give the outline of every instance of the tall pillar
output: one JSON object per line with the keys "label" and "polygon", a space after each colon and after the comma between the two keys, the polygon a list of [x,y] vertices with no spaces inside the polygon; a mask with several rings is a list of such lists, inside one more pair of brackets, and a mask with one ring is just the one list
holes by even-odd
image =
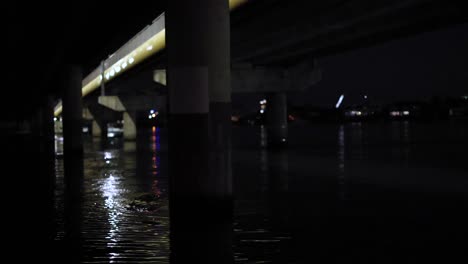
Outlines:
{"label": "tall pillar", "polygon": [[123,122],[124,120],[123,128],[124,132],[123,130],[124,139],[127,140],[135,140],[137,137],[136,118],[136,113],[134,112],[129,112],[127,111],[123,113]]}
{"label": "tall pillar", "polygon": [[82,216],[81,208],[83,188],[83,150],[82,127],[82,96],[81,92],[82,74],[81,69],[77,66],[71,65],[66,68],[63,98],[63,126],[64,148],[64,163],[65,217],[65,238],[67,242],[70,257],[72,261],[76,261],[80,251],[81,231],[80,227]]}
{"label": "tall pillar", "polygon": [[63,99],[63,123],[64,145],[64,155],[71,157],[83,157],[83,148],[82,127],[83,123],[82,118],[82,96],[81,91],[82,75],[81,70],[78,66],[70,65],[65,76]]}
{"label": "tall pillar", "polygon": [[46,207],[44,213],[46,217],[47,226],[46,227],[47,237],[49,241],[53,240],[55,233],[55,224],[54,220],[55,210],[54,202],[55,180],[55,144],[54,113],[54,103],[51,96],[44,96],[41,111],[41,151],[41,174],[45,178],[41,179],[43,182],[41,189],[43,189],[46,194]]}
{"label": "tall pillar", "polygon": [[[37,110],[30,119],[31,128],[30,132],[31,140],[27,143],[27,147],[26,151],[21,151],[25,161],[20,165],[26,169],[30,173],[25,175],[18,174],[22,171],[18,167],[14,170],[15,176],[20,177],[23,182],[27,182],[28,187],[23,187],[21,192],[26,194],[27,201],[21,201],[23,205],[28,203],[28,214],[33,214],[37,216],[33,221],[27,220],[21,226],[22,231],[27,230],[26,234],[29,238],[30,243],[37,245],[41,244],[42,249],[36,253],[32,250],[37,259],[47,259],[51,257],[53,252],[52,243],[55,235],[54,214],[54,198],[55,172],[54,139],[53,104],[51,97],[45,96],[38,99]],[[20,215],[21,218],[27,219],[27,215],[17,214],[13,212],[14,215]],[[22,232],[15,235],[18,236],[23,236]],[[32,157],[30,160],[26,157]]]}
{"label": "tall pillar", "polygon": [[287,141],[288,132],[287,113],[287,98],[285,93],[278,92],[269,94],[267,104],[267,110],[266,115],[268,136],[267,134],[268,142],[268,146],[273,148],[282,146],[286,145]]}
{"label": "tall pillar", "polygon": [[231,240],[232,220],[230,145],[230,105],[229,30],[229,12],[228,1],[210,0],[203,1],[183,0],[169,1],[166,15],[168,64],[169,107],[170,111],[169,124],[169,149],[171,244],[171,263],[213,262],[220,263],[233,263]]}
{"label": "tall pillar", "polygon": [[207,54],[209,73],[210,127],[210,137],[211,155],[210,162],[212,181],[219,197],[223,197],[228,200],[232,197],[232,192],[231,144],[231,92],[230,45],[230,17],[228,1],[211,0],[209,12],[205,18],[206,22],[205,29],[209,32],[208,37],[208,41],[205,47]]}

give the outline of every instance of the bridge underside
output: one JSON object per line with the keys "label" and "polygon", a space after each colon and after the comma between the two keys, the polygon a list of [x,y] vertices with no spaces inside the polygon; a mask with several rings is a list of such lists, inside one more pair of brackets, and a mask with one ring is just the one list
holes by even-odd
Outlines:
{"label": "bridge underside", "polygon": [[276,0],[257,0],[248,4],[232,16],[231,25],[232,35],[231,42],[233,62],[249,62],[255,65],[272,65],[295,64],[299,61],[306,59],[314,58],[361,47],[440,28],[460,23],[467,22],[466,8],[461,4],[465,1],[421,0],[396,1],[392,0],[377,1],[369,0],[340,0],[318,1],[290,0],[286,1]]}

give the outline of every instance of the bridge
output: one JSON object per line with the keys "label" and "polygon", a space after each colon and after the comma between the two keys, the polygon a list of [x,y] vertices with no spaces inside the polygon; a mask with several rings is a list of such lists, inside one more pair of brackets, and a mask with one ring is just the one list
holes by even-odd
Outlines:
{"label": "bridge", "polygon": [[[185,222],[198,210],[219,212],[219,217],[229,217],[229,209],[232,201],[231,154],[231,93],[267,93],[269,105],[269,137],[271,147],[283,147],[287,139],[286,104],[288,92],[308,89],[320,80],[321,73],[317,58],[467,22],[465,1],[425,0],[335,0],[325,1],[277,0],[203,0],[152,1],[148,4],[87,4],[80,2],[47,4],[35,3],[25,7],[13,2],[7,4],[6,57],[4,62],[8,69],[0,106],[4,115],[1,120],[2,144],[7,154],[5,172],[9,169],[18,175],[4,186],[15,186],[27,179],[29,186],[23,192],[34,197],[32,209],[37,210],[38,225],[45,228],[25,227],[31,214],[20,209],[25,205],[12,202],[13,220],[11,224],[38,243],[49,243],[53,226],[55,165],[53,116],[62,115],[64,134],[64,162],[67,239],[73,242],[80,239],[79,228],[74,224],[80,216],[79,206],[83,191],[83,150],[82,127],[83,113],[96,120],[96,127],[103,128],[105,121],[98,118],[106,115],[102,107],[123,113],[126,126],[133,123],[135,111],[148,108],[155,102],[166,107],[169,123],[171,218],[175,215],[173,237],[183,236],[183,230],[189,230],[191,223]],[[135,123],[126,130],[127,140],[136,138],[136,127]],[[25,157],[34,157],[29,166],[24,166]],[[180,167],[179,160],[191,161]],[[140,88],[132,90],[136,82]]]}
{"label": "bridge", "polygon": [[[310,4],[303,1],[293,1],[286,4],[281,1],[250,1],[229,1],[229,6],[232,11],[242,5],[247,4],[243,11],[233,15],[231,46],[232,50],[231,85],[232,93],[248,92],[276,94],[281,102],[285,102],[284,93],[308,89],[320,80],[321,72],[315,61],[317,57],[332,53],[336,50],[346,50],[360,45],[364,46],[390,38],[408,35],[416,31],[422,31],[456,23],[463,18],[456,4],[444,5],[436,1],[398,1],[376,4],[367,3],[358,5],[351,1],[315,5],[316,10],[327,10],[323,14],[313,11],[324,21],[318,21],[316,16],[310,16]],[[163,13],[116,51],[105,59],[90,73],[82,80],[82,97],[86,96],[101,87],[100,103],[115,111],[123,112],[126,120],[125,135],[128,140],[137,137],[135,124],[130,115],[135,119],[135,110],[151,109],[151,101],[159,101],[159,107],[164,109],[165,103],[157,98],[162,93],[156,93],[154,88],[147,89],[145,95],[138,97],[137,91],[131,100],[127,92],[126,98],[114,96],[118,93],[106,93],[112,96],[105,96],[105,84],[118,78],[139,65],[147,63],[138,70],[147,72],[136,78],[150,78],[161,85],[166,86],[166,72],[164,63],[148,63],[149,58],[162,54],[166,44],[165,17]],[[88,110],[87,118],[93,120],[95,135],[105,135],[105,123],[96,112],[93,116]],[[131,104],[139,100],[138,108],[126,109],[125,105]],[[288,126],[284,119],[276,118],[281,124],[277,124],[276,128]],[[287,137],[287,133],[278,131],[278,138],[280,142]],[[55,108],[54,115],[59,115],[63,109],[59,103]],[[286,18],[289,13],[296,14],[294,19]],[[440,15],[446,19],[433,23],[434,19],[440,19]],[[261,19],[256,15],[254,19],[249,14],[260,14]],[[255,32],[266,31],[261,34],[251,34],[250,31]],[[278,110],[280,116],[285,111]],[[286,107],[278,105],[278,109]],[[349,9],[354,12],[344,12]]]}

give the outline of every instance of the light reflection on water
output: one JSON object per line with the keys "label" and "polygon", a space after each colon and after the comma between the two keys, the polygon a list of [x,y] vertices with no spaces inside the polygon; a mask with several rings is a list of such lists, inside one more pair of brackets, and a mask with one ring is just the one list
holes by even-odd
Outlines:
{"label": "light reflection on water", "polygon": [[[463,159],[467,154],[467,126],[452,125],[448,133],[445,126],[417,125],[407,121],[384,124],[293,125],[290,130],[289,148],[285,151],[273,152],[265,149],[266,135],[263,127],[233,128],[233,167],[235,202],[234,227],[234,257],[237,263],[300,263],[346,261],[373,264],[381,256],[395,257],[403,250],[410,250],[419,257],[418,250],[431,249],[446,237],[457,239],[452,233],[466,231],[466,218],[462,217],[460,205],[466,204],[467,168]],[[84,230],[86,262],[103,263],[167,263],[169,256],[169,222],[167,209],[151,212],[128,211],[127,206],[136,194],[153,191],[164,196],[167,189],[167,173],[161,171],[167,164],[160,159],[166,157],[164,142],[160,140],[159,129],[154,128],[149,134],[147,143],[131,142],[115,142],[104,148],[87,140],[85,164],[85,219]],[[58,164],[58,184],[63,175]],[[430,246],[424,244],[426,240],[432,241]],[[61,143],[57,141],[58,152]]]}
{"label": "light reflection on water", "polygon": [[[85,142],[85,196],[83,208],[84,212],[83,237],[84,263],[168,263],[169,251],[169,226],[166,196],[163,192],[168,188],[155,187],[155,182],[164,184],[167,180],[163,178],[157,173],[160,161],[156,147],[159,142],[159,135],[154,131],[147,139],[143,139],[136,142],[125,142],[119,139],[115,138],[104,145],[95,139],[87,138]],[[167,209],[159,210],[135,210],[128,205],[139,195],[152,192],[157,188],[161,198],[160,203]],[[63,170],[57,170],[57,186],[61,186],[63,179]],[[56,141],[58,153],[61,149],[61,141]],[[57,199],[58,203],[57,208],[62,211],[61,199]],[[62,188],[57,188],[57,196],[61,197]],[[62,239],[63,231],[59,230],[58,240]],[[62,160],[57,160],[59,169],[62,165]]]}

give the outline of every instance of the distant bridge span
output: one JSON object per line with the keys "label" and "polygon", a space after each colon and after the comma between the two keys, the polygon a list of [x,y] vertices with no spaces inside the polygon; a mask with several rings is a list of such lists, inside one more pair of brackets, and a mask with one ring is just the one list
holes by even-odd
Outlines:
{"label": "distant bridge span", "polygon": [[[82,80],[82,96],[84,97],[100,87],[101,84],[108,82],[149,58],[164,49],[166,44],[165,19],[165,15],[164,13],[154,20],[152,24],[147,26],[108,58],[102,62],[102,64]],[[230,10],[233,10],[245,3],[249,0],[229,0],[229,4]],[[57,116],[61,114],[62,110],[62,106],[60,102],[55,108],[54,115]]]}

